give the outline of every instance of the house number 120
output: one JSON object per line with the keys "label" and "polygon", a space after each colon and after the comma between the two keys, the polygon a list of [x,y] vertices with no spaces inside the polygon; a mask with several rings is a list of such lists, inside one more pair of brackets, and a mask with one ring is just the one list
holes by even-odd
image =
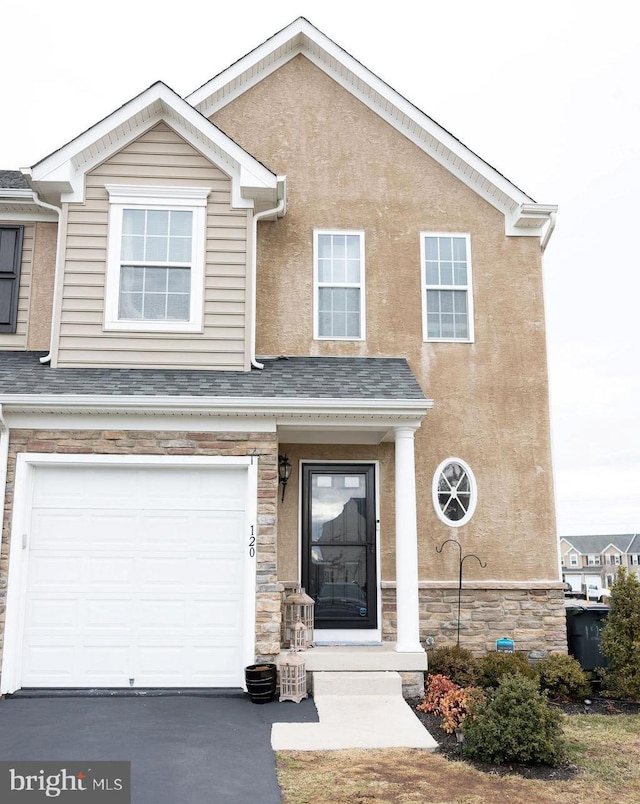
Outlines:
{"label": "house number 120", "polygon": [[[256,550],[255,549],[256,537],[253,535],[251,535],[249,541],[249,554],[251,558],[255,557]],[[252,530],[253,532],[253,528],[252,526]]]}

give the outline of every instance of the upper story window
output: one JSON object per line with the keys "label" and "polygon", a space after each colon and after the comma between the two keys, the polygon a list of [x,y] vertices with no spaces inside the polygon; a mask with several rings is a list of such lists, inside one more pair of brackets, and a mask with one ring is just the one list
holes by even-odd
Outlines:
{"label": "upper story window", "polygon": [[206,203],[210,188],[151,187],[111,185],[106,187],[110,197],[109,242],[107,276],[105,329],[190,332],[201,331],[203,322],[203,299]]}
{"label": "upper story window", "polygon": [[22,248],[23,228],[20,224],[15,226],[0,226],[0,333],[15,333],[17,328],[17,316]]}
{"label": "upper story window", "polygon": [[314,231],[314,339],[365,340],[364,272],[364,232],[352,231]]}
{"label": "upper story window", "polygon": [[472,295],[470,239],[469,234],[429,233],[421,233],[421,242],[423,326],[423,340],[428,341],[473,341],[473,302]]}
{"label": "upper story window", "polygon": [[591,566],[599,566],[600,564],[600,555],[588,555],[588,565]]}
{"label": "upper story window", "polygon": [[569,556],[570,567],[571,566],[573,567],[578,566],[578,558],[577,554],[573,553],[572,552]]}
{"label": "upper story window", "polygon": [[452,527],[459,527],[467,523],[471,518],[475,510],[477,501],[477,487],[474,475],[469,466],[463,461],[457,458],[451,458],[442,462],[435,471],[432,487],[432,497],[435,510],[439,518],[446,524]]}

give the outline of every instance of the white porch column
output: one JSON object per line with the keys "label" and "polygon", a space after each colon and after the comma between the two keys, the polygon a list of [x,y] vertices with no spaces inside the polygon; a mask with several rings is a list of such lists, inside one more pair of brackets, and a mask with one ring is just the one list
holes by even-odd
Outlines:
{"label": "white porch column", "polygon": [[409,426],[395,427],[395,484],[396,514],[395,520],[396,584],[397,641],[396,652],[424,652],[419,639],[418,557],[417,542],[417,524],[414,437],[415,427]]}

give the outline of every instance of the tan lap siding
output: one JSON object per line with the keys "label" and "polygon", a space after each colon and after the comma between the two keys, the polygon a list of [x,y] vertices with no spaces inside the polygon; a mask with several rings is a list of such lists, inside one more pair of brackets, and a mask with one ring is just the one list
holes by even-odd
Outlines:
{"label": "tan lap siding", "polygon": [[[150,367],[222,369],[245,369],[245,304],[248,217],[245,212],[231,209],[231,184],[229,178],[165,124],[159,124],[89,173],[86,178],[86,197],[83,204],[69,204],[65,260],[65,268],[59,339],[58,365],[71,366]],[[204,328],[202,333],[184,333],[107,332],[103,330],[109,208],[107,184],[211,187],[207,208],[204,304]]]}
{"label": "tan lap siding", "polygon": [[[0,333],[0,349],[9,350],[26,350],[26,344],[31,288],[32,268],[35,227],[33,222],[24,224],[18,307],[16,333]],[[15,222],[6,222],[0,221],[0,225],[4,224],[15,226]]]}

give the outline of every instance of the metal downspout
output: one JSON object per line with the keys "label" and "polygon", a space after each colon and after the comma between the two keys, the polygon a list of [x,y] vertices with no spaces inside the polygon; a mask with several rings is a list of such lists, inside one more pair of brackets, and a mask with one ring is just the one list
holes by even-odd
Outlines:
{"label": "metal downspout", "polygon": [[52,316],[52,327],[50,335],[50,349],[48,354],[40,359],[41,364],[45,364],[51,362],[53,343],[53,311],[55,310],[57,281],[59,270],[59,258],[60,248],[59,250],[61,232],[60,229],[60,219],[61,209],[40,199],[37,192],[32,189],[34,201],[37,205],[55,212],[58,217],[58,227],[56,247],[56,262],[54,272],[54,294]]}
{"label": "metal downspout", "polygon": [[251,313],[251,342],[250,363],[252,367],[260,370],[264,368],[264,364],[257,361],[255,352],[256,348],[256,333],[257,283],[257,225],[258,221],[268,216],[278,215],[284,211],[285,207],[285,200],[283,197],[275,208],[269,209],[256,214],[253,218],[252,229],[252,302]]}

